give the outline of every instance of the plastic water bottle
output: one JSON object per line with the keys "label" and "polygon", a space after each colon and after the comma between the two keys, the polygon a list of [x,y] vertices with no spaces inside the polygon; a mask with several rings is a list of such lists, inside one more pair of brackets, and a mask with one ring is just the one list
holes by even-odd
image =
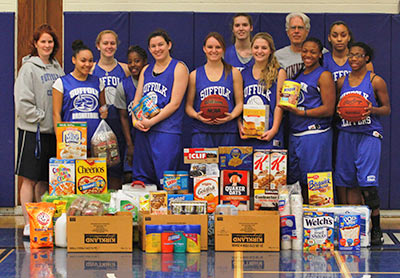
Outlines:
{"label": "plastic water bottle", "polygon": [[56,220],[55,227],[55,244],[56,246],[66,248],[67,246],[67,239],[66,226],[67,218],[66,213],[62,213],[62,215]]}

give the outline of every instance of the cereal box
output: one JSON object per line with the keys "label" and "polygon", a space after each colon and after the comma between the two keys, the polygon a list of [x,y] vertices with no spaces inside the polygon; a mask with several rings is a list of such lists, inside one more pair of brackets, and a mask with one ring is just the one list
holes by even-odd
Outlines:
{"label": "cereal box", "polygon": [[341,250],[360,251],[360,242],[361,244],[360,237],[360,215],[356,215],[340,215],[339,218],[338,249]]}
{"label": "cereal box", "polygon": [[256,149],[255,151],[254,149],[253,160],[253,188],[256,190],[264,189],[265,190],[270,190],[270,183],[273,178],[270,173],[270,150],[260,149],[261,150]]}
{"label": "cereal box", "polygon": [[75,193],[75,159],[62,159],[50,158],[49,163],[49,195],[69,195]]}
{"label": "cereal box", "polygon": [[250,184],[248,171],[234,170],[223,170],[221,173],[220,196],[220,204],[231,204],[235,206],[240,210],[249,210],[249,202],[250,198],[249,194],[249,184]]}
{"label": "cereal box", "polygon": [[62,122],[57,124],[56,134],[57,142],[57,159],[87,159],[87,122]]}
{"label": "cereal box", "polygon": [[315,251],[334,250],[334,213],[327,213],[311,211],[305,211],[303,215],[303,251]]}
{"label": "cereal box", "polygon": [[219,155],[220,169],[232,169],[249,170],[253,169],[252,157],[253,149],[252,147],[219,147],[218,152],[219,150]]}
{"label": "cereal box", "polygon": [[308,173],[307,176],[308,187],[309,203],[312,206],[320,206],[329,207],[333,206],[333,193],[332,172],[320,172],[318,173]]}
{"label": "cereal box", "polygon": [[269,105],[243,104],[243,124],[244,134],[249,138],[255,138],[259,137],[265,133],[269,128]]}
{"label": "cereal box", "polygon": [[107,193],[107,175],[106,158],[90,158],[85,160],[76,159],[76,188],[77,194],[85,194],[89,193],[92,194]]}
{"label": "cereal box", "polygon": [[270,184],[270,189],[273,190],[278,190],[280,186],[286,185],[287,183],[287,151],[285,150],[271,150],[270,157],[270,175],[271,179]]}
{"label": "cereal box", "polygon": [[254,210],[278,210],[279,195],[277,190],[270,190],[256,189],[258,190],[254,190]]}
{"label": "cereal box", "polygon": [[192,164],[197,163],[195,164],[208,163],[218,163],[218,148],[185,148],[184,151],[184,163],[187,164]]}
{"label": "cereal box", "polygon": [[218,182],[218,177],[204,176],[206,177],[195,177],[194,180],[194,190],[193,188],[194,194],[194,200],[208,201],[207,202],[207,212],[212,214],[215,210],[215,209],[218,204],[219,200],[218,195],[219,197]]}
{"label": "cereal box", "polygon": [[149,200],[150,208],[150,214],[157,215],[164,215],[168,214],[168,193],[165,191],[156,191],[154,192],[150,192],[150,202]]}

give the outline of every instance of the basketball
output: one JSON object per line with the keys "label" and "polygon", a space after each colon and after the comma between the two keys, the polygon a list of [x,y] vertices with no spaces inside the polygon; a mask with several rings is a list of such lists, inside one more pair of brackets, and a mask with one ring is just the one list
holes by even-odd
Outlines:
{"label": "basketball", "polygon": [[209,95],[201,102],[200,109],[203,113],[202,112],[202,117],[210,119],[221,118],[225,116],[225,114],[224,113],[229,111],[229,106],[225,98],[219,95]]}
{"label": "basketball", "polygon": [[339,111],[342,118],[351,122],[356,122],[362,120],[362,114],[366,113],[365,112],[365,108],[367,108],[369,104],[367,100],[362,96],[358,94],[354,93],[349,93],[351,94],[346,95],[340,99],[338,106],[338,111]]}

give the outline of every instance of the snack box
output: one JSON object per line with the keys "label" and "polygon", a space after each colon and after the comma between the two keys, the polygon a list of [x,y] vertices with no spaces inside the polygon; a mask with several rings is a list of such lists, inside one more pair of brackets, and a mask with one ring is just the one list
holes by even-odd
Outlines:
{"label": "snack box", "polygon": [[174,201],[170,203],[171,210],[171,214],[176,215],[182,215],[201,214],[206,214],[207,212],[207,202],[205,201]]}
{"label": "snack box", "polygon": [[253,189],[258,190],[262,189],[266,190],[270,190],[270,182],[271,182],[273,178],[270,173],[270,158],[271,152],[270,150],[262,149],[255,149],[253,155]]}
{"label": "snack box", "polygon": [[327,213],[311,211],[304,211],[303,216],[303,251],[319,251],[334,250],[334,228],[335,222],[333,213]]}
{"label": "snack box", "polygon": [[150,198],[149,202],[150,208],[150,214],[155,215],[164,215],[168,214],[168,195],[166,191],[156,191],[154,192],[150,192]]}
{"label": "snack box", "polygon": [[286,185],[287,183],[287,150],[271,150],[270,157],[270,175],[271,179],[270,184],[270,189],[273,190],[278,190],[280,186]]}
{"label": "snack box", "polygon": [[66,195],[75,194],[75,159],[64,159],[50,158],[49,163],[49,195]]}
{"label": "snack box", "polygon": [[308,173],[307,176],[309,203],[312,206],[317,206],[330,207],[334,205],[333,192],[332,172],[319,172],[317,173]]}
{"label": "snack box", "polygon": [[203,201],[207,201],[207,211],[208,213],[212,213],[214,212],[217,205],[218,205],[219,199],[218,177],[209,176],[203,176],[201,177],[195,177],[194,180],[193,184],[194,199],[197,200]]}
{"label": "snack box", "polygon": [[205,163],[203,164],[212,163],[218,163],[219,156],[218,155],[218,148],[184,148],[184,163],[187,164],[200,164]]}
{"label": "snack box", "polygon": [[250,201],[250,189],[249,191],[250,183],[249,171],[231,170],[223,170],[221,173],[220,194],[220,204],[231,204],[235,206],[240,210],[249,210]]}
{"label": "snack box", "polygon": [[278,210],[279,196],[278,191],[276,190],[263,190],[257,189],[259,190],[254,190],[254,210]]}
{"label": "snack box", "polygon": [[180,201],[193,201],[194,199],[194,198],[193,194],[168,194],[168,198],[167,196],[168,202],[168,208],[170,211],[170,204],[171,202]]}
{"label": "snack box", "polygon": [[249,138],[257,138],[264,134],[269,128],[269,105],[243,104],[243,124],[244,134]]}
{"label": "snack box", "polygon": [[56,132],[57,146],[57,159],[87,159],[87,122],[62,122],[57,124]]}
{"label": "snack box", "polygon": [[235,146],[231,147],[218,147],[219,155],[219,161],[220,169],[228,169],[253,170],[253,158],[252,156],[253,152],[253,147],[248,147]]}
{"label": "snack box", "polygon": [[351,215],[339,215],[339,223],[338,244],[338,249],[342,251],[360,251],[360,215]]}
{"label": "snack box", "polygon": [[78,159],[76,161],[76,190],[77,194],[96,194],[107,193],[107,175],[106,158],[89,158],[84,160]]}

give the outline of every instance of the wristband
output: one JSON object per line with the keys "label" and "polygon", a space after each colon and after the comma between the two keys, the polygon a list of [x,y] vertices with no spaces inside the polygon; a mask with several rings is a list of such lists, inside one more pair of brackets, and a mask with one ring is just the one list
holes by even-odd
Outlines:
{"label": "wristband", "polygon": [[136,118],[133,122],[133,127],[135,127],[137,122]]}

